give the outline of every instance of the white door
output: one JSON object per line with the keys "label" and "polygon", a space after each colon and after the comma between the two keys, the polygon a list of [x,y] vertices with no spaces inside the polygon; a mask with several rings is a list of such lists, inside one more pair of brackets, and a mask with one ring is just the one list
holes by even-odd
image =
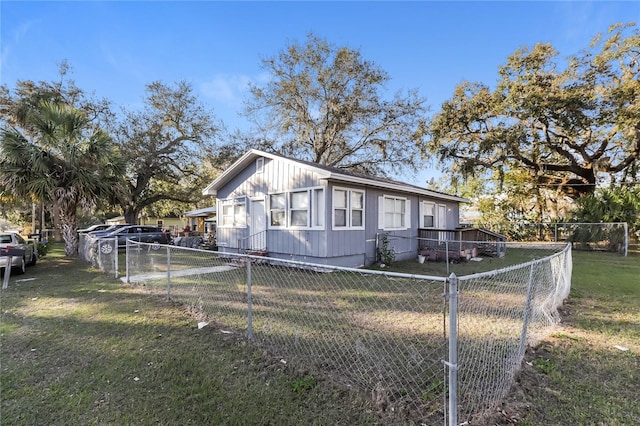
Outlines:
{"label": "white door", "polygon": [[[436,226],[441,229],[445,229],[447,228],[446,219],[446,205],[438,205],[437,208],[437,222]],[[441,232],[440,231],[439,236],[440,241],[443,241],[447,239],[447,233],[445,232]]]}
{"label": "white door", "polygon": [[255,250],[266,250],[267,246],[266,241],[266,225],[265,200],[252,200],[251,207],[250,242],[250,249]]}

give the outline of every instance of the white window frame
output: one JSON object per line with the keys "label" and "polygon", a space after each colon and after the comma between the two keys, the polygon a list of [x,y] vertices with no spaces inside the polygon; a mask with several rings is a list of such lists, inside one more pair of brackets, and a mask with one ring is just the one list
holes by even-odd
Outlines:
{"label": "white window frame", "polygon": [[256,159],[256,174],[260,174],[264,172],[264,161],[265,159],[261,157],[261,158]]}
{"label": "white window frame", "polygon": [[[242,197],[229,198],[218,201],[218,209],[221,213],[220,217],[221,221],[218,227],[225,228],[247,228],[247,206],[246,197],[242,196]],[[229,206],[231,209],[231,214],[227,214]]]}
{"label": "white window frame", "polygon": [[[294,228],[307,228],[310,226],[311,194],[309,190],[294,190],[288,193],[289,203],[289,208],[287,211],[287,218],[289,227]],[[305,224],[294,224],[293,216],[295,212],[306,212],[306,217]],[[306,206],[294,206],[294,196],[301,195],[306,196]]]}
{"label": "white window frame", "polygon": [[[437,228],[437,206],[436,202],[423,200],[420,206],[420,215],[419,228]],[[424,220],[425,216],[430,216],[432,219],[432,226],[424,226]],[[430,212],[432,214],[427,214]]]}
{"label": "white window frame", "polygon": [[[441,204],[434,201],[423,200],[420,205],[420,221],[419,225],[421,228],[434,229],[447,229],[447,219],[446,214],[448,207],[446,204]],[[430,210],[433,218],[433,225],[429,227],[424,226],[424,218]]]}
{"label": "white window frame", "polygon": [[[332,187],[332,203],[331,216],[332,230],[365,230],[366,198],[366,190],[343,187]],[[346,192],[346,206],[338,208],[336,206],[336,191]],[[336,225],[336,210],[345,210],[345,225]],[[352,197],[354,193],[361,194],[362,198],[362,206],[357,208],[352,206]],[[361,211],[362,222],[361,225],[355,226],[353,224],[353,211]]]}
{"label": "white window frame", "polygon": [[310,193],[311,201],[310,229],[324,229],[325,225],[326,215],[326,192],[324,187],[316,187],[310,189]]}
{"label": "white window frame", "polygon": [[[268,195],[268,228],[278,229],[287,227],[287,192],[277,192]],[[272,198],[277,196],[282,196],[282,208],[274,208],[272,204]],[[282,213],[282,224],[273,224],[273,216],[274,212]]]}
{"label": "white window frame", "polygon": [[[307,229],[320,230],[324,229],[325,215],[325,187],[320,186],[318,187],[312,187],[291,189],[286,191],[280,191],[268,194],[267,199],[268,203],[267,210],[269,216],[267,223],[268,229]],[[279,225],[272,225],[272,213],[274,210],[271,205],[271,197],[275,195],[282,195],[284,198],[284,209],[276,209],[283,212],[284,216],[284,222]],[[295,211],[306,211],[306,225],[293,225],[292,216]],[[299,194],[306,193],[307,204],[306,208],[297,207],[293,207],[293,201],[294,194]]]}
{"label": "white window frame", "polygon": [[[411,228],[411,200],[405,197],[401,197],[396,195],[383,195],[379,197],[379,204],[378,221],[379,229],[386,230],[406,230]],[[404,222],[404,224],[400,223],[400,226],[395,226],[395,215],[394,218],[394,223],[391,227],[387,223],[387,213],[398,215],[399,213],[396,208],[398,202],[404,202],[404,208],[403,217],[399,220]],[[394,208],[392,212],[386,212],[387,204],[386,200],[392,200]]]}

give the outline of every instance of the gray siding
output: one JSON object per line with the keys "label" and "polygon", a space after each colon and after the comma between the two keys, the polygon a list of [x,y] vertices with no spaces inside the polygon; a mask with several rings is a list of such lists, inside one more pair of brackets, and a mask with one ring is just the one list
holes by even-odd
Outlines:
{"label": "gray siding", "polygon": [[[218,199],[222,200],[235,197],[247,196],[247,228],[232,228],[218,227],[217,238],[219,246],[237,247],[239,238],[246,238],[250,236],[251,210],[250,199],[265,199],[265,209],[268,209],[267,195],[274,193],[305,188],[318,187],[326,185],[326,181],[322,180],[314,173],[300,166],[283,161],[265,159],[263,173],[256,173],[255,161],[239,173],[228,183],[218,190]],[[266,236],[268,252],[275,254],[306,256],[313,255],[323,257],[327,257],[326,233],[321,230],[309,229],[270,229],[267,224]],[[326,215],[327,193],[325,189],[325,215],[324,219],[325,227],[329,219]]]}
{"label": "gray siding", "polygon": [[[251,199],[265,199],[265,212],[269,216],[267,195],[296,189],[324,187],[324,229],[269,229],[267,217],[266,245],[269,256],[280,258],[345,266],[373,265],[377,257],[377,243],[382,233],[388,233],[390,246],[394,248],[397,260],[406,260],[416,258],[418,249],[417,235],[420,224],[420,202],[428,198],[413,194],[341,183],[329,183],[314,172],[309,170],[302,165],[290,162],[265,158],[263,172],[257,174],[255,161],[235,176],[225,185],[217,190],[219,200],[243,196],[247,197],[247,228],[222,228],[220,219],[217,233],[218,245],[230,251],[237,250],[239,239],[249,237],[251,220]],[[361,190],[365,192],[365,229],[332,230],[332,195],[334,187]],[[378,199],[383,195],[403,197],[410,201],[410,227],[405,230],[385,231],[379,227]],[[433,199],[435,203],[446,206],[446,219],[448,228],[453,229],[459,225],[459,203]],[[223,214],[220,208],[218,217]]]}

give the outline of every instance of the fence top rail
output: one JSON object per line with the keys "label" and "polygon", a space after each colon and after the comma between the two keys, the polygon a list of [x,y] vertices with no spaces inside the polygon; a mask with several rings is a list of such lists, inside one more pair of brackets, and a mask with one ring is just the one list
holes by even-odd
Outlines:
{"label": "fence top rail", "polygon": [[516,224],[527,225],[596,225],[600,226],[605,225],[626,225],[628,222],[515,222]]}
{"label": "fence top rail", "polygon": [[[424,281],[426,280],[431,281],[444,282],[448,279],[445,277],[402,273],[387,271],[381,271],[366,269],[345,267],[321,264],[284,259],[274,258],[266,258],[284,264],[308,267],[312,267],[316,269],[331,270],[350,272],[369,275],[377,275],[382,276],[418,280]],[[226,256],[230,255],[246,258],[250,258],[258,260],[265,260],[265,256],[258,256],[246,254],[242,254],[222,253]]]}
{"label": "fence top rail", "polygon": [[543,263],[547,261],[552,258],[562,255],[571,250],[571,244],[567,244],[563,250],[559,252],[553,254],[540,259],[536,259],[531,261],[514,265],[499,269],[473,274],[461,276],[458,276],[458,279],[463,280],[467,280],[483,278],[501,273],[509,272],[515,270],[531,266],[536,264]]}
{"label": "fence top rail", "polygon": [[[299,261],[246,254],[242,254],[216,251],[177,246],[167,246],[175,249],[220,255],[226,257],[248,258],[258,261],[263,261],[268,259],[276,263],[280,263],[286,265],[298,266],[316,269],[317,270],[330,270],[352,272],[361,274],[374,275],[389,277],[426,281],[446,282],[447,277],[415,274],[400,273],[388,271],[380,271],[365,269],[336,266]],[[127,240],[131,245],[151,245],[151,243],[146,243]]]}
{"label": "fence top rail", "polygon": [[[159,244],[160,246],[170,248],[174,248],[189,251],[216,253],[219,252],[214,252],[210,250],[206,250],[194,248],[183,246],[178,246],[171,244]],[[158,243],[150,243],[146,242],[136,241],[132,239],[127,239],[126,241],[129,246],[137,245],[141,245],[152,246],[158,245]]]}

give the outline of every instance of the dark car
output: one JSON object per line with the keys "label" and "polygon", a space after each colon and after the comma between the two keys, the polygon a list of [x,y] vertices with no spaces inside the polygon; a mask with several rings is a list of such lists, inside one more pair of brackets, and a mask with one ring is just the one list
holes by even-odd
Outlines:
{"label": "dark car", "polygon": [[95,224],[97,225],[92,225],[86,228],[78,230],[78,233],[88,233],[96,231],[101,231],[106,229],[112,226],[113,225],[107,224]]}
{"label": "dark car", "polygon": [[108,225],[108,227],[101,229],[87,232],[87,234],[93,237],[101,237],[112,233],[115,231],[124,227],[133,226],[132,224],[114,224],[112,225]]}
{"label": "dark car", "polygon": [[114,248],[113,240],[117,238],[118,247],[125,247],[127,240],[132,240],[137,242],[152,243],[151,249],[159,249],[161,244],[171,244],[171,236],[161,228],[155,226],[141,225],[129,225],[118,228],[107,234],[98,236],[101,240],[100,247],[101,252],[107,254],[112,252]]}

